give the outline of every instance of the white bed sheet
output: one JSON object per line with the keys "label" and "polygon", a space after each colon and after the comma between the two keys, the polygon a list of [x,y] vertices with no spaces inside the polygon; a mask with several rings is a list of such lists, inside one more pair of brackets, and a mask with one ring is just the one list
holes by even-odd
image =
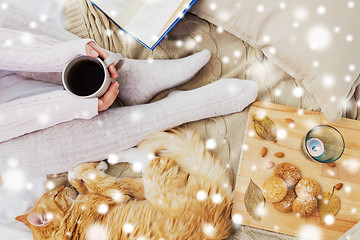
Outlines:
{"label": "white bed sheet", "polygon": [[[46,178],[45,176],[34,179],[19,179],[15,170],[15,175],[3,173],[4,183],[0,188],[0,239],[7,240],[33,240],[31,231],[22,223],[15,220],[15,217],[22,214],[34,205],[44,192],[44,183]],[[6,1],[0,1],[0,3],[7,3],[11,7],[33,16],[41,22],[43,21],[61,28],[65,29],[64,0],[8,0]],[[28,89],[28,84],[34,84],[32,83],[24,81],[24,85],[10,89],[9,91],[13,91],[13,95],[20,96],[25,93],[26,89]],[[44,84],[44,90],[40,90],[42,84],[38,84],[38,91],[49,91],[53,89],[47,85],[50,84]],[[6,92],[11,95],[11,92]]]}

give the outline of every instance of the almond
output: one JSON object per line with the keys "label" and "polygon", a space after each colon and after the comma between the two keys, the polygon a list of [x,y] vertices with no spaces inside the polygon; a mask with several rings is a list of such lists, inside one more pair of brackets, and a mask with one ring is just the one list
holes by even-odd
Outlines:
{"label": "almond", "polygon": [[285,118],[285,122],[288,124],[294,124],[295,123],[293,119],[289,118]]}
{"label": "almond", "polygon": [[336,163],[334,162],[330,163],[328,163],[328,166],[331,167],[335,167],[336,165]]}
{"label": "almond", "polygon": [[280,152],[278,152],[274,154],[277,158],[280,158],[284,157],[284,153]]}
{"label": "almond", "polygon": [[262,147],[261,152],[261,156],[264,157],[266,156],[267,152],[267,148],[266,147]]}
{"label": "almond", "polygon": [[334,186],[334,187],[336,190],[340,190],[343,186],[343,183],[339,183]]}

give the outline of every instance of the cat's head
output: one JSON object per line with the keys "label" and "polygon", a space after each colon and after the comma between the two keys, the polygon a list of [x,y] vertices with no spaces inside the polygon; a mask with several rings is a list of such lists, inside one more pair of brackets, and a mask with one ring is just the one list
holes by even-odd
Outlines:
{"label": "cat's head", "polygon": [[16,220],[20,221],[26,224],[32,231],[34,239],[51,239],[53,233],[59,229],[61,221],[69,209],[73,202],[73,200],[76,196],[76,191],[72,189],[62,186],[46,193],[42,196],[34,207],[29,214],[21,215],[16,217]]}

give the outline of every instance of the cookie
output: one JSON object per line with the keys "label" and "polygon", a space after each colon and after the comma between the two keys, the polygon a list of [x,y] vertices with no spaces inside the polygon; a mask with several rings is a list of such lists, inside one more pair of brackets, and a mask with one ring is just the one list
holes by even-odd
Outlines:
{"label": "cookie", "polygon": [[274,202],[272,203],[275,209],[281,212],[285,213],[290,212],[292,211],[292,207],[293,203],[296,198],[296,195],[294,191],[290,189],[289,188],[286,196],[282,201],[278,202]]}
{"label": "cookie", "polygon": [[286,183],[289,188],[293,188],[299,181],[301,179],[301,175],[300,170],[293,165],[289,163],[280,163],[282,164],[278,164],[274,170],[274,175],[283,179]]}
{"label": "cookie", "polygon": [[268,201],[273,202],[279,202],[285,198],[287,194],[287,186],[284,180],[278,177],[270,177],[263,183],[262,188],[264,196]]}
{"label": "cookie", "polygon": [[295,188],[295,191],[298,197],[306,197],[307,194],[309,194],[315,197],[316,197],[320,194],[321,188],[320,190],[320,185],[314,180],[310,178],[302,178],[298,183]]}
{"label": "cookie", "polygon": [[315,212],[317,208],[317,198],[312,195],[308,194],[306,195],[308,196],[301,197],[297,197],[294,201],[292,207],[293,212],[302,216],[309,216]]}

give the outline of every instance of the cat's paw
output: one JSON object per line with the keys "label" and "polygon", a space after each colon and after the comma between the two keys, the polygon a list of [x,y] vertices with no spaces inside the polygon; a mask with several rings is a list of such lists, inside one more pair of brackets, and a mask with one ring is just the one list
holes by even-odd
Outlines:
{"label": "cat's paw", "polygon": [[101,161],[96,168],[97,170],[102,171],[106,171],[108,168],[108,166],[105,161]]}

